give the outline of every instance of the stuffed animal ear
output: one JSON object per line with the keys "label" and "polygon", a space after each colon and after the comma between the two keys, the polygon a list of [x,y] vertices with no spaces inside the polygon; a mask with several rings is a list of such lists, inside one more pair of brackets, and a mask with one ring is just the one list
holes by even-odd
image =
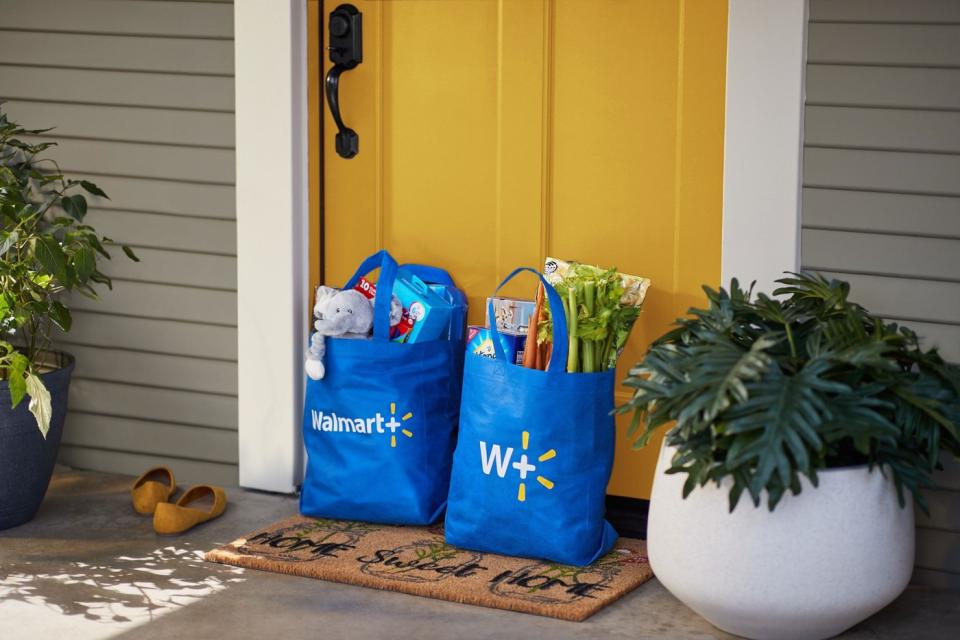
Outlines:
{"label": "stuffed animal ear", "polygon": [[315,295],[315,303],[313,309],[314,317],[319,318],[323,315],[323,306],[340,291],[331,287],[321,285],[316,288]]}

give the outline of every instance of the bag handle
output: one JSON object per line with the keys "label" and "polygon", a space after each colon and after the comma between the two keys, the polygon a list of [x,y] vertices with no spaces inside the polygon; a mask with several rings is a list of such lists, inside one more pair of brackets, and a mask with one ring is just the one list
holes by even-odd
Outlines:
{"label": "bag handle", "polygon": [[413,263],[407,263],[399,266],[399,268],[409,272],[416,276],[428,284],[438,284],[453,287],[457,287],[451,275],[445,270],[441,268],[432,266]]}
{"label": "bag handle", "polygon": [[392,293],[398,270],[398,265],[394,258],[385,250],[380,250],[363,261],[352,276],[343,287],[344,291],[353,288],[361,278],[379,267],[380,272],[377,284],[377,293],[374,303],[373,326],[373,339],[379,341],[389,341],[390,317],[390,311],[392,299]]}
{"label": "bag handle", "polygon": [[[547,372],[562,372],[566,370],[568,347],[568,337],[566,316],[562,302],[559,295],[552,285],[548,283],[541,273],[529,267],[520,267],[513,270],[501,283],[494,292],[494,296],[515,276],[521,272],[526,271],[535,274],[543,285],[547,296],[553,324],[553,338],[552,355]],[[502,361],[506,361],[506,357],[496,325],[497,325],[492,299],[488,303],[488,316],[491,320],[491,331],[496,358]]]}

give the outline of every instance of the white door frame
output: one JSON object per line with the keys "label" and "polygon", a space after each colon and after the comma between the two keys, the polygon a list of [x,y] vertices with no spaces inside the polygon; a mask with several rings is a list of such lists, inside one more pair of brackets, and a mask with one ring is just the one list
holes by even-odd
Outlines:
{"label": "white door frame", "polygon": [[[300,427],[303,392],[302,353],[306,343],[309,302],[306,295],[308,275],[306,0],[235,0],[239,388],[239,474],[241,486],[287,493],[295,491],[302,477],[303,461]],[[782,271],[798,269],[799,259],[803,89],[806,44],[807,0],[729,0],[721,279],[758,280],[758,290],[769,290]]]}
{"label": "white door frame", "polygon": [[745,286],[756,279],[758,291],[771,292],[784,271],[798,271],[800,264],[800,223],[802,184],[804,73],[806,61],[807,0],[729,0],[728,23],[721,281],[726,287],[734,276]]}
{"label": "white door frame", "polygon": [[239,479],[241,486],[286,493],[295,491],[302,477],[302,450],[300,431],[303,391],[302,356],[307,335],[308,239],[306,0],[235,0],[235,20],[237,252],[238,258]]}

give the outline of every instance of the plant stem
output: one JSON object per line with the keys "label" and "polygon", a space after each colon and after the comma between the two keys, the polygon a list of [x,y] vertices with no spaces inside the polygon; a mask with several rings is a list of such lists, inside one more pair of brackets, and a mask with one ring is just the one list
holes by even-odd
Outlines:
{"label": "plant stem", "polygon": [[36,344],[39,331],[39,319],[35,317],[29,321],[29,336],[27,342],[27,350],[28,348],[27,356],[31,363],[36,364],[36,353],[37,349]]}

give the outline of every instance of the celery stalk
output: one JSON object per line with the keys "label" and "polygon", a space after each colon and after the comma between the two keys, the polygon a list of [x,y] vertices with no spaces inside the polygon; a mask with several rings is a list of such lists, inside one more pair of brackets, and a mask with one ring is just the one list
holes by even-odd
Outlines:
{"label": "celery stalk", "polygon": [[[586,338],[583,341],[583,355],[582,370],[589,373],[596,371],[595,352],[595,340]],[[588,319],[594,317],[596,294],[596,281],[589,280],[584,283],[584,300]]]}
{"label": "celery stalk", "polygon": [[568,349],[567,372],[574,373],[579,371],[579,342],[576,336],[577,328],[577,319],[579,308],[575,287],[568,288],[568,300],[565,306],[568,314]]}
{"label": "celery stalk", "polygon": [[614,332],[611,330],[606,339],[604,340],[601,353],[601,358],[600,362],[602,367],[607,368],[611,368],[615,367],[615,358],[613,358],[613,365],[610,364],[611,356],[611,351],[614,340]]}

